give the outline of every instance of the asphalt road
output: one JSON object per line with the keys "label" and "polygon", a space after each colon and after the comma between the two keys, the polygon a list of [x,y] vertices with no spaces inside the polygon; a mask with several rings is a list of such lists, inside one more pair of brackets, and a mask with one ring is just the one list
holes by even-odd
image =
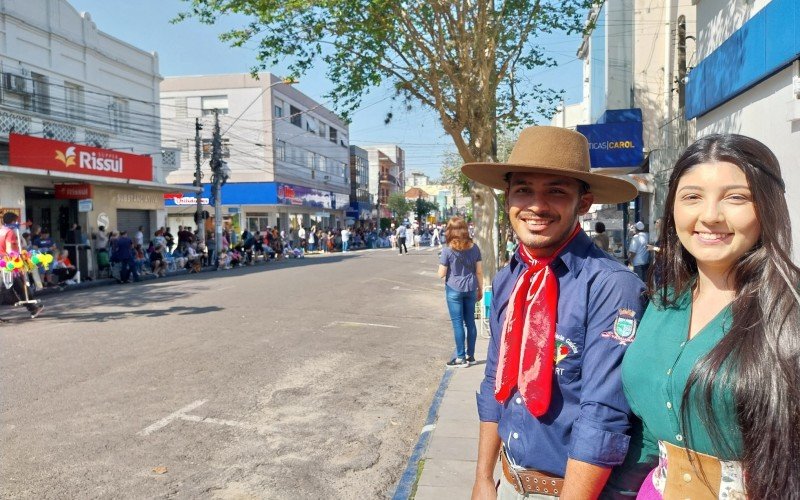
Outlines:
{"label": "asphalt road", "polygon": [[13,320],[0,326],[0,387],[2,426],[0,457],[0,498],[345,498],[382,498],[391,494],[423,426],[426,413],[453,348],[442,283],[435,275],[437,253],[427,249],[400,256],[389,250],[329,255],[245,268],[61,293],[45,297],[46,310],[37,320],[27,320],[22,310],[0,309],[0,315]]}

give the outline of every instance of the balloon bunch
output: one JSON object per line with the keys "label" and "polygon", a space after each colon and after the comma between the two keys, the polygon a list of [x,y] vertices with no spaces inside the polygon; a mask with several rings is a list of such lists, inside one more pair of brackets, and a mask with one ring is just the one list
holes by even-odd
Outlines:
{"label": "balloon bunch", "polygon": [[12,252],[4,257],[0,257],[0,270],[11,272],[26,272],[32,270],[41,264],[46,270],[54,260],[52,254],[34,251],[30,253],[24,250],[21,252]]}

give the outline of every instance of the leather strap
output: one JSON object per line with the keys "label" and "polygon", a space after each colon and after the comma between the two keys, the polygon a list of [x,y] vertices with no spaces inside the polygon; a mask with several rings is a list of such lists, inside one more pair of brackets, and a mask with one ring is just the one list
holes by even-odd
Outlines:
{"label": "leather strap", "polygon": [[535,494],[557,497],[562,493],[564,481],[563,478],[546,473],[534,470],[522,469],[515,468],[510,465],[504,449],[501,449],[501,458],[503,473],[505,477],[514,487],[518,494]]}

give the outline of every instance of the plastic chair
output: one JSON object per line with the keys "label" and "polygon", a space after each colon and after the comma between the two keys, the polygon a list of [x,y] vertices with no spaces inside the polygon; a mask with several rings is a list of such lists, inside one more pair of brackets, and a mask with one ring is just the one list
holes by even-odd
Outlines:
{"label": "plastic chair", "polygon": [[174,256],[170,253],[169,252],[165,252],[164,259],[167,265],[167,271],[169,272],[173,272],[177,270],[177,268]]}

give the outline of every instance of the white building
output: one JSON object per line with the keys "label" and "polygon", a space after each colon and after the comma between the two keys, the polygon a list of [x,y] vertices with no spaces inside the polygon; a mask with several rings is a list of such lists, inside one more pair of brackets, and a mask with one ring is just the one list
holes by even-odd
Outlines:
{"label": "white building", "polygon": [[[195,120],[202,125],[202,170],[204,174],[205,196],[209,195],[211,144],[215,109],[219,112],[223,157],[231,172],[222,192],[223,214],[227,225],[237,233],[245,229],[253,231],[275,226],[285,229],[301,226],[337,227],[344,224],[345,210],[349,204],[350,190],[348,127],[338,116],[274,75],[262,73],[257,80],[248,74],[173,77],[164,79],[160,87],[163,144],[181,149],[181,168],[169,174],[168,181],[180,185],[191,185],[195,177]],[[195,205],[168,199],[170,225],[194,225]]]}
{"label": "white building", "polygon": [[405,190],[405,151],[396,145],[379,145],[377,146],[361,146],[368,153],[369,165],[369,193],[376,202],[376,218],[387,218],[392,216],[387,204],[390,196],[394,194],[403,194]]}
{"label": "white building", "polygon": [[[608,146],[605,163],[595,170],[618,175],[623,174],[639,188],[641,195],[633,204],[628,224],[637,219],[649,224],[661,215],[668,177],[675,160],[687,145],[691,132],[683,118],[683,85],[679,78],[694,54],[694,6],[672,0],[609,0],[591,10],[587,23],[594,27],[585,35],[576,55],[583,60],[583,102],[561,108],[551,121],[552,125],[573,128],[588,125],[599,130],[600,141],[589,140],[592,147]],[[624,225],[622,212],[613,207],[602,209],[594,207],[595,218],[603,221],[616,239],[621,240]],[[621,160],[615,164],[615,155],[610,144],[631,143],[625,149],[641,148],[635,162]],[[638,128],[639,141],[630,141],[625,128],[634,125]],[[586,229],[593,227],[593,220],[586,220]]]}
{"label": "white building", "polygon": [[780,162],[786,189],[786,196],[792,219],[795,261],[798,261],[800,239],[800,111],[800,3],[795,0],[704,0],[697,3],[697,61],[688,76],[686,116],[696,122],[697,137],[715,133],[736,133],[750,136],[766,144],[776,155]]}
{"label": "white building", "polygon": [[63,243],[71,223],[79,223],[85,232],[93,232],[100,224],[115,229],[134,231],[141,225],[150,236],[164,221],[163,193],[167,191],[162,166],[172,167],[176,158],[171,151],[162,152],[158,114],[158,86],[160,79],[157,54],[141,50],[98,30],[88,13],[79,13],[65,0],[29,0],[24,2],[3,2],[0,20],[0,74],[0,212],[11,211],[50,232],[57,245]]}

